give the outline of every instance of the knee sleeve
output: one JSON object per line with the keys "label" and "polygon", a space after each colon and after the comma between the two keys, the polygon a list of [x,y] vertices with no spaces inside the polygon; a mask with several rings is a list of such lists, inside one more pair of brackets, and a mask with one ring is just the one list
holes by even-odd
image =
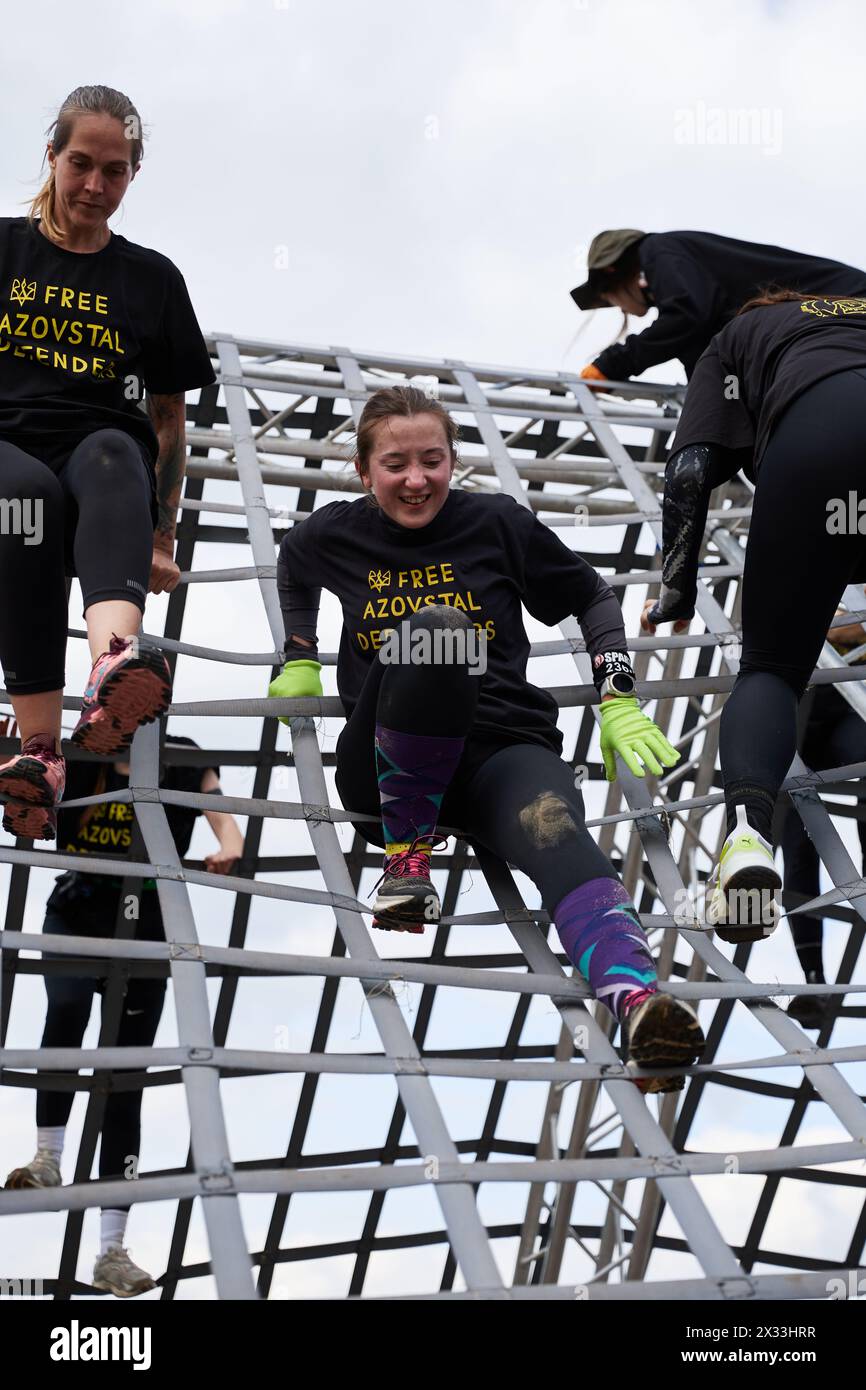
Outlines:
{"label": "knee sleeve", "polygon": [[120,600],[131,602],[144,611],[153,550],[152,482],[139,446],[120,430],[99,430],[87,437],[75,450],[59,476],[73,503],[70,513],[71,547],[75,570],[81,584],[84,610],[97,601]]}
{"label": "knee sleeve", "polygon": [[391,649],[379,652],[384,668],[378,696],[377,722],[397,731],[464,738],[473,724],[481,680],[471,672],[476,667],[478,650],[474,626],[463,612],[444,605],[431,605],[400,624]]}

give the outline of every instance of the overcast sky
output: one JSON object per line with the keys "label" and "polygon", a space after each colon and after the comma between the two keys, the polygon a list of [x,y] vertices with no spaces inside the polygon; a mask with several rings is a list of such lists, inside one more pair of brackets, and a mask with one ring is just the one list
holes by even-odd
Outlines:
{"label": "overcast sky", "polygon": [[[864,263],[860,179],[866,115],[857,59],[866,31],[866,10],[856,3],[660,0],[365,0],[153,0],[145,7],[126,0],[34,1],[17,10],[15,42],[4,46],[0,204],[10,213],[36,186],[48,123],[68,90],[91,81],[119,87],[134,100],[150,133],[143,168],[113,226],[124,235],[165,252],[182,268],[203,326],[243,335],[550,367],[560,366],[580,320],[569,296],[591,236],[604,227],[702,228]],[[750,143],[717,143],[721,135],[737,135],[736,111],[755,111]],[[593,325],[603,342],[619,316],[609,310]]]}
{"label": "overcast sky", "polygon": [[[0,213],[15,216],[38,186],[46,128],[69,90],[95,81],[122,89],[135,101],[149,133],[143,167],[112,226],[124,236],[166,253],[183,270],[203,329],[250,337],[557,369],[580,366],[617,331],[617,313],[597,314],[575,345],[580,319],[567,292],[584,274],[587,243],[603,227],[697,228],[794,247],[866,266],[862,211],[863,87],[859,59],[866,31],[866,10],[857,3],[677,0],[442,0],[430,5],[393,0],[153,0],[145,6],[125,0],[31,1],[15,10],[14,36],[1,55]],[[253,585],[191,590],[184,635],[205,645],[261,651],[270,641]],[[235,1158],[277,1153],[285,1143],[295,1082],[226,1082]],[[718,1150],[777,1143],[786,1106],[727,1102],[716,1093],[711,1113],[702,1101],[698,1141]],[[307,1045],[316,991],[286,1009],[287,983],[257,982],[255,1010],[239,1007],[231,1043],[270,1047],[276,1029],[290,1014],[293,1047]],[[802,1252],[827,1254],[827,1230],[851,1231],[853,1209],[845,1193],[788,1183]],[[184,1161],[187,1129],[180,1088],[161,1088],[147,1095],[144,1169]],[[15,1265],[0,1274],[53,1273],[63,1219],[46,1216],[7,1223]],[[32,1093],[4,1087],[0,1177],[32,1152]],[[702,1186],[729,1240],[739,1240],[761,1180],[738,1187],[708,1178]],[[275,932],[273,909],[256,909],[250,945],[325,950],[327,924],[310,911],[297,934]],[[170,1206],[135,1211],[132,1253],[155,1269],[166,1256]],[[362,1213],[363,1201],[348,1197],[292,1206],[299,1241],[341,1231],[341,1201]],[[37,1044],[44,1000],[38,980],[19,981],[10,1042]],[[175,725],[209,746],[256,739],[259,721],[198,721]],[[373,1024],[347,1005],[330,1045],[348,1050],[376,1046]],[[339,1271],[284,1267],[284,1292],[341,1291]],[[225,941],[228,897],[198,891],[204,938]],[[779,932],[760,962],[770,977],[793,978],[791,938]],[[219,667],[221,695],[260,694],[262,671]],[[180,667],[178,695],[204,698],[213,670],[187,661]],[[476,1133],[485,1086],[465,1112],[449,1092],[458,1132]],[[693,1260],[671,1255],[654,1259],[653,1275],[696,1274]],[[747,1021],[739,1038],[745,1057],[769,1051],[767,1035]],[[37,931],[51,878],[38,874],[27,926]],[[266,1203],[244,1206],[250,1244],[263,1239]],[[542,1087],[514,1118],[514,1136],[532,1131]],[[812,1115],[810,1139],[842,1137],[823,1107]],[[69,693],[78,693],[83,676],[83,643],[71,644]],[[413,1274],[409,1256],[400,1271],[401,1288],[431,1287],[427,1266]],[[90,1215],[80,1271],[87,1276],[95,1248],[95,1217]],[[207,1257],[198,1214],[189,1251]],[[476,889],[459,904],[464,912],[487,906]],[[160,602],[150,600],[147,627],[159,631]],[[552,1037],[550,1011],[540,1011],[538,1037]],[[206,563],[243,564],[235,547]],[[315,1140],[335,1146],[342,1140],[323,1123]],[[200,821],[193,855],[213,846]],[[383,1082],[381,1114],[389,1114],[392,1084]],[[169,1009],[158,1042],[174,1041]],[[673,366],[653,372],[656,379],[681,379]],[[439,1220],[414,1206],[410,1223]],[[269,826],[266,852],[285,844]],[[272,1103],[276,1085],[286,1094],[286,1107]],[[467,933],[459,949],[481,946]]]}

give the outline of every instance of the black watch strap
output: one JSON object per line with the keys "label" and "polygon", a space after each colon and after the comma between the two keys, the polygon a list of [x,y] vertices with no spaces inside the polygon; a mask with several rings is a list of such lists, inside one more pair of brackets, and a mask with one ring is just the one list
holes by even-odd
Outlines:
{"label": "black watch strap", "polygon": [[634,683],[635,677],[630,658],[627,652],[619,651],[608,651],[595,654],[592,660],[593,670],[593,681],[599,691],[608,679],[617,675],[627,676]]}

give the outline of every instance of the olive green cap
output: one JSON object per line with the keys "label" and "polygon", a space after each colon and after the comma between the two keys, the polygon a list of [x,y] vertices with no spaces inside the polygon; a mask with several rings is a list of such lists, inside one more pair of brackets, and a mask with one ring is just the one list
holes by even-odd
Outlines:
{"label": "olive green cap", "polygon": [[595,236],[590,245],[587,260],[589,275],[587,281],[570,292],[572,298],[581,310],[609,307],[599,295],[599,279],[595,272],[614,265],[627,249],[648,234],[635,229],[604,230]]}

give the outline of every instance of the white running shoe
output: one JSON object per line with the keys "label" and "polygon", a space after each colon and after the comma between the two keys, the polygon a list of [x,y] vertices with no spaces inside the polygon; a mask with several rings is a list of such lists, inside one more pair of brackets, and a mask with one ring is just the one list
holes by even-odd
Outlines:
{"label": "white running shoe", "polygon": [[6,1190],[44,1188],[61,1185],[62,1181],[58,1162],[53,1152],[47,1149],[38,1149],[33,1159],[26,1165],[11,1171],[6,1180]]}
{"label": "white running shoe", "polygon": [[776,895],[782,886],[781,876],[775,866],[772,846],[752,827],[747,818],[745,807],[738,805],[736,825],[724,843],[718,864],[713,871],[710,881],[713,890],[706,907],[706,919],[722,940],[733,944],[763,940],[773,933],[780,919],[780,910]]}
{"label": "white running shoe", "polygon": [[93,1287],[113,1294],[121,1298],[131,1297],[155,1288],[156,1284],[150,1275],[132,1261],[125,1247],[112,1246],[96,1260],[93,1275]]}

